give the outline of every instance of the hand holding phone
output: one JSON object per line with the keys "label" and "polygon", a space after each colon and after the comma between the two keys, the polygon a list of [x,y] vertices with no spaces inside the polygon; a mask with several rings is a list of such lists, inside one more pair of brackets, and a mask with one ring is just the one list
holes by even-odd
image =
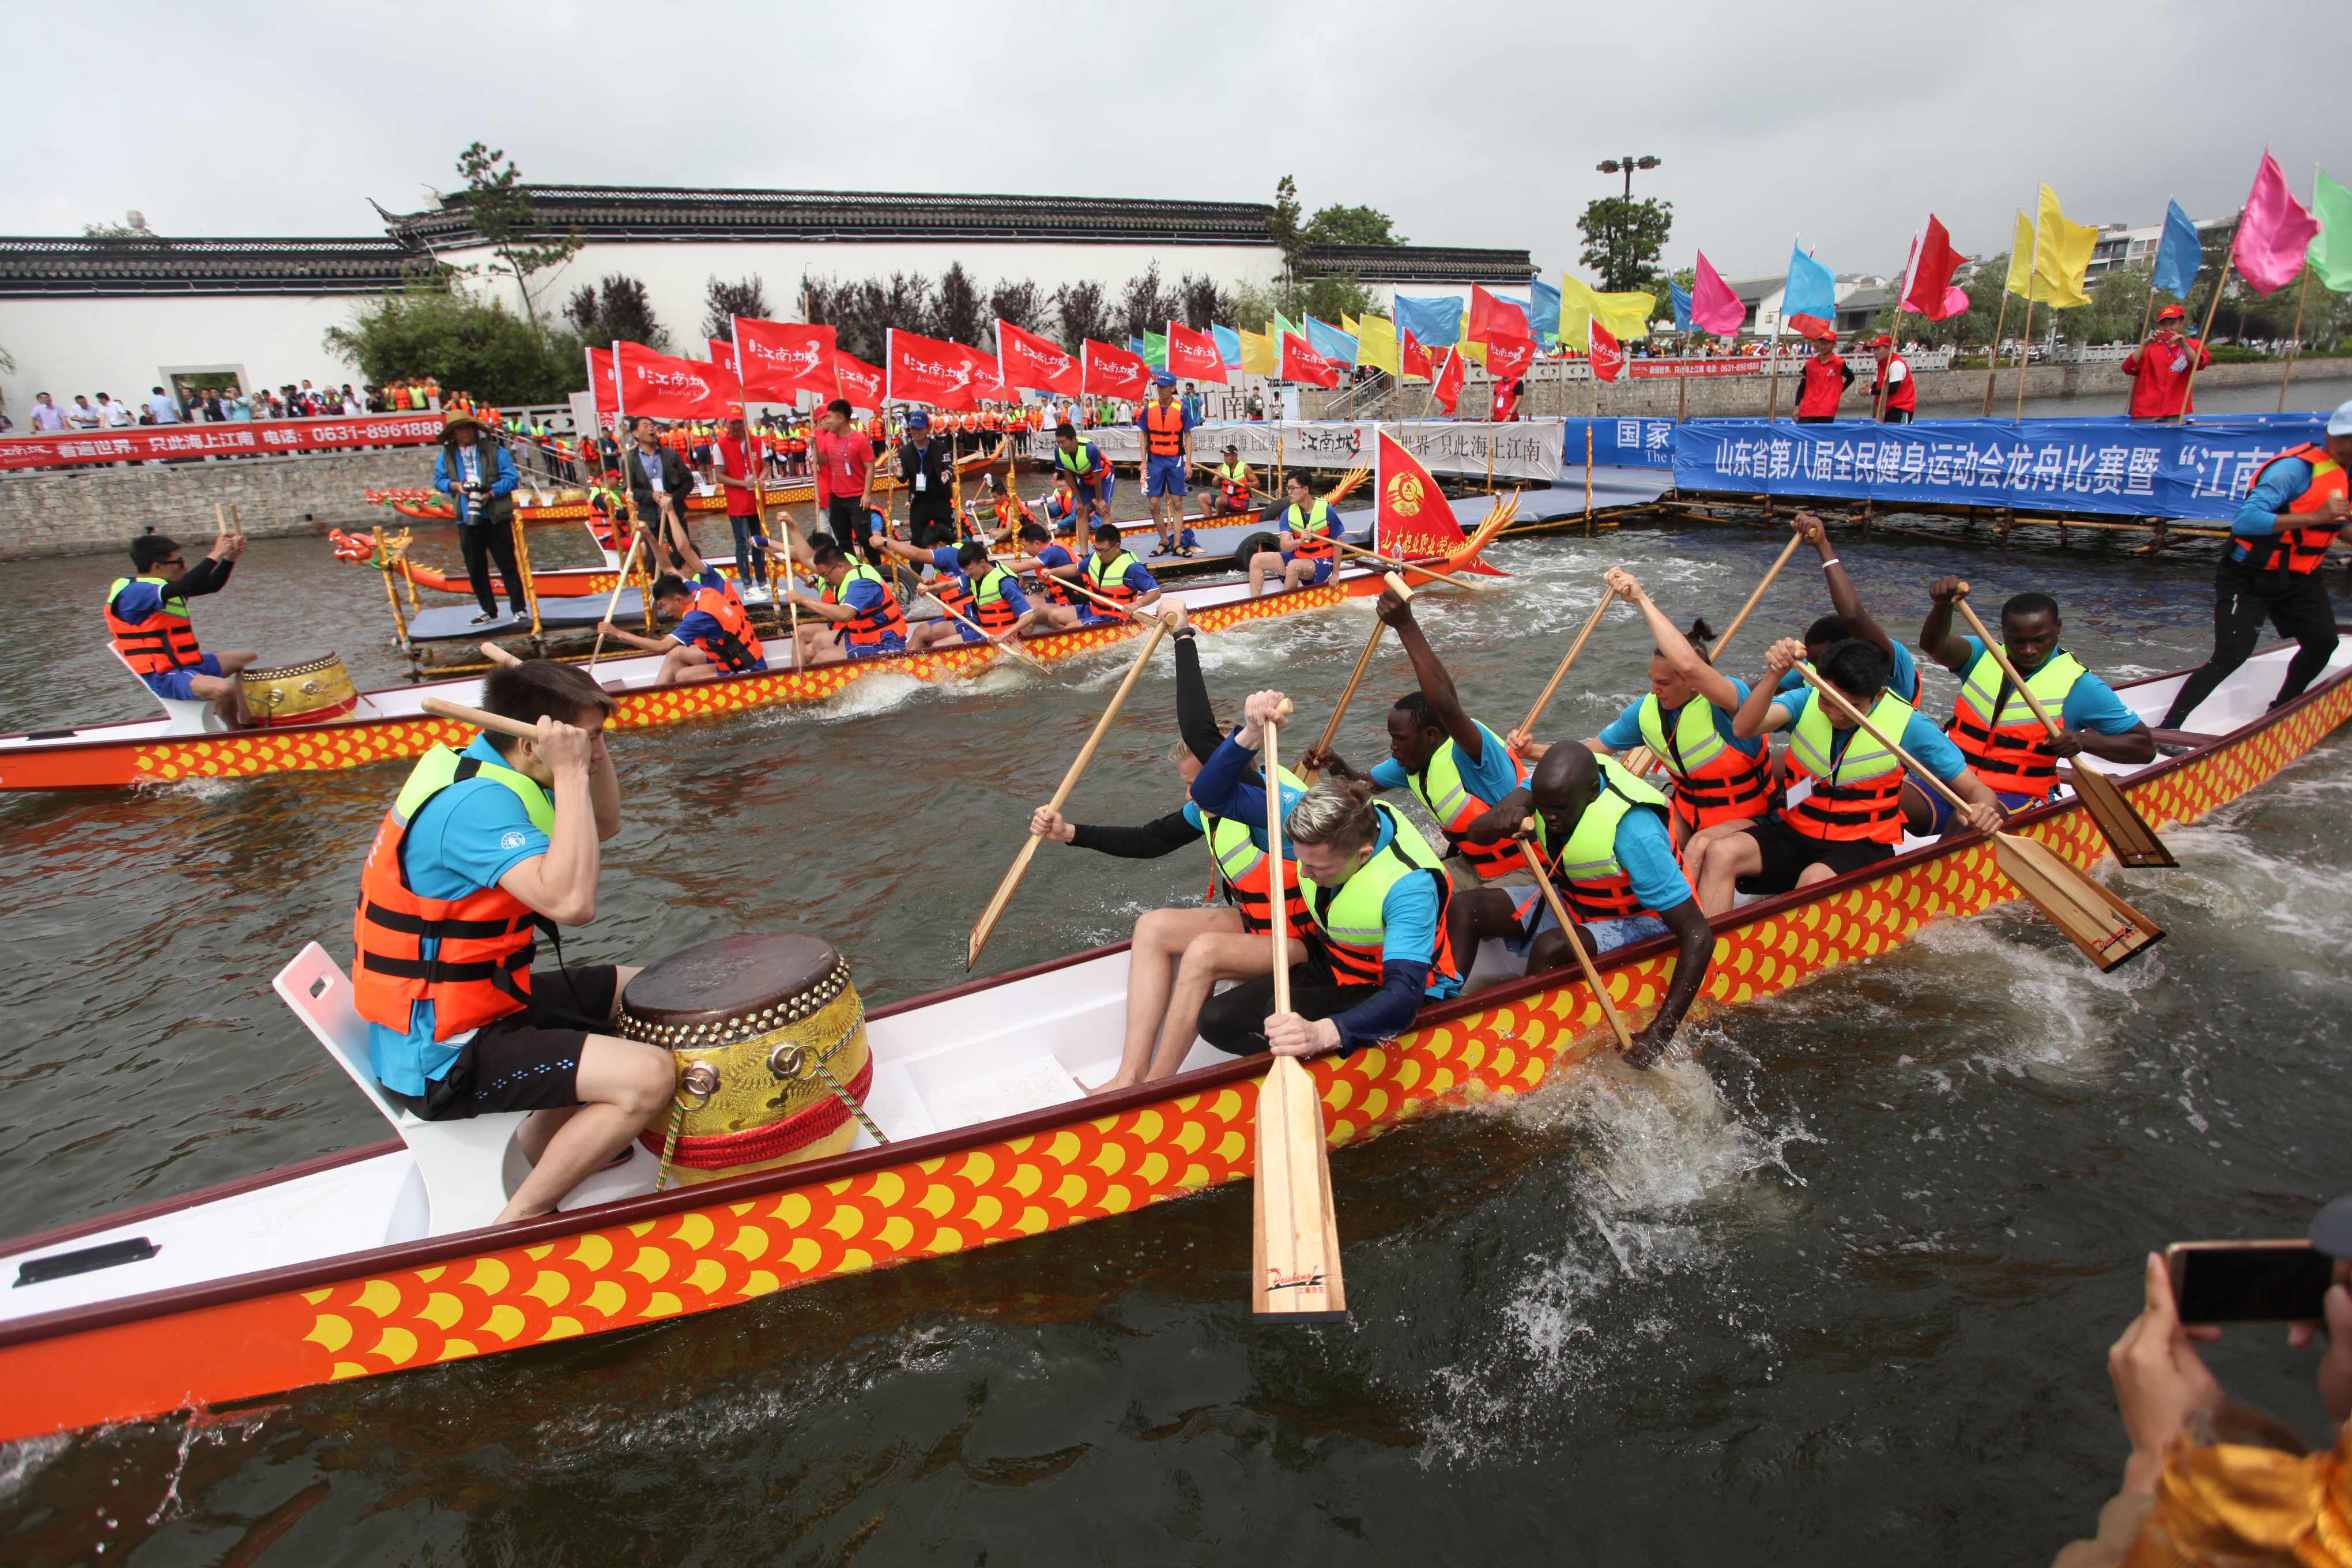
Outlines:
{"label": "hand holding phone", "polygon": [[2181,1322],[2190,1324],[2267,1321],[2310,1322],[2323,1318],[2324,1300],[2334,1278],[2336,1259],[2312,1247],[2307,1240],[2175,1243],[2164,1254]]}

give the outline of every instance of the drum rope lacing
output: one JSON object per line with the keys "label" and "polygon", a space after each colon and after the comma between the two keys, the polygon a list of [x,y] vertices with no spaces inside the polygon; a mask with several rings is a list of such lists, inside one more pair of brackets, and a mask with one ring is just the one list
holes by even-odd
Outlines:
{"label": "drum rope lacing", "polygon": [[[806,1045],[778,1044],[768,1057],[769,1069],[778,1079],[818,1079],[880,1145],[891,1142],[858,1100],[827,1064],[862,1028],[866,1020],[862,1002],[853,1018],[834,1043],[821,1050]],[[688,1106],[688,1095],[698,1104],[707,1101],[719,1089],[718,1070],[707,1062],[688,1064],[681,1072],[654,1191],[665,1190]]]}

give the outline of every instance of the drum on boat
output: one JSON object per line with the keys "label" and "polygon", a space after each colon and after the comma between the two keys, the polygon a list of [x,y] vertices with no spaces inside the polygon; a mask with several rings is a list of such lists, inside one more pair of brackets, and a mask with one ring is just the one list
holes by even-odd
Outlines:
{"label": "drum on boat", "polygon": [[846,965],[831,943],[804,933],[749,933],[705,942],[659,960],[633,978],[624,994],[616,1031],[625,1038],[667,1047],[681,1071],[677,1100],[641,1134],[641,1143],[659,1155],[676,1131],[669,1166],[681,1184],[690,1184],[814,1160],[846,1151],[859,1131],[873,1077],[862,1003]]}
{"label": "drum on boat", "polygon": [[331,651],[299,655],[289,663],[270,667],[247,667],[238,677],[245,705],[257,725],[275,726],[320,722],[346,716],[357,707],[359,692],[338,654]]}

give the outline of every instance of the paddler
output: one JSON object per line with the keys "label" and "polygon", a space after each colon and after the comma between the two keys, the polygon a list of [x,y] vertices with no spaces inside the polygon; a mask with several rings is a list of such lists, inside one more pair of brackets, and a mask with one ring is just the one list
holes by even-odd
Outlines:
{"label": "paddler", "polygon": [[[1784,728],[1792,731],[1786,763],[1809,790],[1769,816],[1700,835],[1685,856],[1705,911],[1712,917],[1730,910],[1737,891],[1775,895],[1871,866],[1895,856],[1903,837],[1904,765],[1883,743],[1811,690],[1781,691],[1779,679],[1805,658],[1805,645],[1784,637],[1767,651],[1767,679],[1751,690],[1734,722],[1735,734],[1748,739]],[[1818,677],[1839,690],[1874,727],[1968,800],[1967,826],[1990,833],[2002,820],[1998,802],[1940,730],[1889,687],[1893,663],[1876,644],[1850,637],[1836,644],[1814,666]]]}
{"label": "paddler", "polygon": [[[1206,813],[1188,792],[1223,741],[1201,672],[1195,639],[1181,601],[1171,601],[1165,612],[1172,626],[1180,739],[1169,757],[1188,794],[1181,808],[1139,826],[1097,826],[1070,823],[1048,805],[1034,812],[1030,831],[1041,838],[1126,858],[1157,858],[1207,837],[1223,905],[1150,910],[1134,923],[1129,965],[1126,1036],[1118,1071],[1087,1092],[1099,1094],[1175,1074],[1199,1035],[1200,1011],[1220,982],[1271,974],[1272,889],[1262,809],[1255,820]],[[1306,963],[1307,911],[1298,890],[1297,862],[1286,852],[1280,866],[1293,963]],[[1286,804],[1305,795],[1304,783],[1285,768],[1280,780]],[[1254,767],[1244,774],[1244,783],[1263,784]]]}
{"label": "paddler", "polygon": [[937,575],[929,584],[933,595],[952,613],[910,629],[906,645],[911,650],[954,643],[975,643],[989,638],[1024,635],[1039,616],[1013,574],[992,559],[987,543],[972,540],[961,545],[921,549],[884,536],[879,542],[884,550],[908,562],[936,569]]}
{"label": "paddler", "polygon": [[1465,711],[1449,671],[1430,647],[1408,601],[1385,589],[1375,605],[1380,619],[1396,631],[1412,663],[1420,688],[1399,699],[1386,719],[1391,755],[1368,773],[1356,771],[1336,753],[1318,746],[1307,751],[1302,764],[1383,790],[1409,786],[1438,824],[1449,845],[1443,863],[1456,889],[1474,889],[1486,880],[1523,869],[1528,862],[1517,843],[1507,836],[1500,843],[1473,843],[1467,839],[1467,827],[1528,777],[1528,770],[1496,734]]}
{"label": "paddler", "polygon": [[1284,592],[1309,584],[1321,584],[1332,576],[1338,554],[1337,542],[1345,531],[1327,500],[1314,495],[1311,483],[1304,474],[1294,472],[1286,480],[1286,505],[1278,515],[1282,531],[1277,536],[1277,551],[1261,552],[1252,557],[1249,569],[1251,598],[1262,596],[1266,574],[1279,570]]}
{"label": "paddler", "polygon": [[[1669,832],[1667,798],[1614,762],[1578,745],[1549,747],[1527,784],[1509,792],[1467,831],[1474,840],[1507,839],[1533,814],[1549,875],[1575,924],[1573,938],[1594,957],[1670,931],[1680,942],[1674,980],[1653,1022],[1637,1035],[1626,1060],[1637,1068],[1652,1068],[1667,1047],[1703,983],[1713,952],[1714,934],[1678,859]],[[1543,973],[1572,962],[1564,934],[1539,889],[1517,908],[1504,890],[1491,888],[1456,894],[1449,919],[1450,939],[1457,954],[1475,954],[1475,943],[1487,937],[1502,938],[1512,953],[1528,958],[1527,973]]]}
{"label": "paddler", "polygon": [[904,651],[908,628],[898,600],[880,573],[874,566],[852,563],[839,546],[821,538],[812,546],[811,565],[826,585],[821,595],[814,598],[794,589],[787,599],[813,621],[799,627],[804,665],[868,658]]}
{"label": "paddler", "polygon": [[103,615],[115,648],[146,685],[161,698],[211,702],[223,726],[233,729],[247,728],[251,721],[244,706],[237,674],[257,658],[255,651],[237,649],[215,656],[200,651],[185,600],[223,589],[247,542],[244,535],[223,530],[205,557],[192,569],[178,543],[169,536],[152,532],[134,537],[129,550],[135,574],[116,580],[109,591]]}
{"label": "paddler", "polygon": [[[1704,649],[1715,636],[1705,618],[1695,620],[1687,635],[1674,626],[1630,573],[1613,568],[1605,575],[1609,586],[1641,613],[1655,642],[1649,666],[1650,693],[1622,711],[1589,746],[1596,752],[1615,756],[1647,745],[1675,781],[1671,812],[1674,843],[1677,847],[1704,828],[1764,816],[1771,803],[1771,771],[1767,742],[1735,735],[1732,721],[1749,693],[1748,683],[1717,670]],[[1531,747],[1521,747],[1522,755],[1536,755]]]}
{"label": "paddler", "polygon": [[[1833,644],[1850,637],[1870,642],[1887,654],[1893,670],[1891,688],[1915,707],[1920,702],[1921,677],[1910,649],[1886,631],[1864,607],[1858,591],[1832,544],[1824,522],[1813,513],[1800,511],[1793,520],[1797,530],[1817,552],[1834,614],[1820,617],[1809,626],[1803,637],[1807,661],[1817,666]],[[1780,690],[1807,690],[1802,678],[1792,668],[1781,680]]]}
{"label": "paddler", "polygon": [[[1096,524],[1092,533],[1093,550],[1086,561],[1079,580],[1095,594],[1134,610],[1158,603],[1163,591],[1149,569],[1126,547],[1118,525],[1106,521]],[[1095,626],[1123,619],[1117,612],[1080,595],[1080,625]]]}
{"label": "paddler", "polygon": [[[658,615],[677,621],[675,631],[657,639],[634,634],[605,620],[597,625],[599,634],[663,658],[655,686],[698,682],[768,669],[762,646],[733,584],[698,556],[685,524],[673,514],[666,522],[672,557],[679,563],[679,573],[661,574],[652,584],[651,595]],[[770,542],[754,529],[740,534],[747,557],[753,549],[767,549]]]}
{"label": "paddler", "polygon": [[[2003,650],[2032,697],[2061,724],[2054,741],[1979,638],[1952,634],[1953,605],[1960,595],[1963,579],[1945,574],[1928,584],[1932,605],[1920,631],[1920,647],[1963,679],[1949,735],[1973,773],[1992,789],[2003,809],[2011,813],[2047,802],[2059,782],[2057,763],[2084,752],[2121,763],[2144,764],[2157,756],[2154,734],[2106,684],[2059,645],[2062,627],[2057,602],[2040,593],[2018,594],[2002,605],[2000,621]],[[1950,829],[1952,807],[1938,793],[1923,792],[1915,781],[1906,792],[1906,811],[1922,807],[1912,831],[1938,837]]]}
{"label": "paddler", "polygon": [[369,1026],[371,1068],[391,1098],[426,1121],[461,1120],[493,1112],[532,1111],[516,1139],[531,1169],[492,1223],[505,1225],[547,1214],[583,1178],[613,1161],[672,1100],[677,1073],[668,1051],[602,1032],[635,969],[606,965],[531,970],[537,931],[585,924],[594,917],[600,843],[620,831],[619,793],[602,730],[614,701],[580,668],[536,659],[490,671],[482,683],[485,710],[539,728],[532,740],[481,733],[460,752],[436,746],[419,761],[377,833],[364,866],[355,930],[352,1005]]}
{"label": "paddler", "polygon": [[[1211,1045],[1235,1056],[1266,1051],[1303,1058],[1336,1051],[1343,1055],[1406,1031],[1424,1003],[1457,995],[1462,981],[1447,935],[1448,880],[1437,857],[1418,832],[1359,778],[1323,779],[1287,807],[1284,846],[1296,857],[1309,920],[1304,962],[1291,964],[1291,1013],[1272,1015],[1274,975],[1255,977],[1213,998],[1201,1010],[1200,1033]],[[1192,797],[1206,813],[1261,824],[1266,817],[1264,786],[1245,784],[1241,777],[1260,749],[1265,725],[1281,727],[1283,693],[1267,689],[1246,699],[1244,725],[1213,753],[1192,784]]]}
{"label": "paddler", "polygon": [[1031,521],[1019,526],[1018,542],[1024,553],[1010,563],[1014,572],[1034,574],[1040,584],[1044,602],[1036,605],[1037,614],[1024,635],[1039,636],[1049,632],[1076,629],[1086,624],[1081,613],[1082,596],[1067,584],[1080,580],[1085,566],[1073,552],[1072,544],[1048,534],[1043,526]]}
{"label": "paddler", "polygon": [[1228,443],[1222,449],[1221,461],[1210,468],[1215,487],[1208,498],[1205,510],[1212,516],[1233,515],[1254,510],[1255,504],[1253,495],[1254,472],[1250,465],[1241,460],[1238,446]]}

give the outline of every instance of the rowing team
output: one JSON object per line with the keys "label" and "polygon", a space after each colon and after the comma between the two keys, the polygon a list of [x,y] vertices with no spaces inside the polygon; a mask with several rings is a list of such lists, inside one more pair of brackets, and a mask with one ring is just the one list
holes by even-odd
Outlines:
{"label": "rowing team", "polygon": [[[985,541],[924,546],[890,537],[885,514],[872,510],[865,562],[824,534],[810,542],[786,520],[787,545],[754,531],[749,542],[772,556],[789,550],[795,575],[805,569],[824,584],[814,595],[788,589],[777,603],[796,626],[796,668],[984,641],[996,642],[1112,624],[1159,603],[1164,591],[1150,569],[1127,547],[1118,525],[1097,522],[1084,559],[1034,521],[1008,529],[1010,552],[998,555]],[[666,505],[653,552],[660,569],[648,593],[656,612],[677,625],[661,637],[637,636],[606,620],[597,626],[600,635],[663,658],[656,685],[699,681],[768,669],[771,663],[736,585],[698,555],[684,521]],[[1292,475],[1287,528],[1276,536],[1276,548],[1254,556],[1250,572],[1254,597],[1270,572],[1279,574],[1285,588],[1324,584],[1333,573],[1342,528],[1327,500],[1314,496],[1307,479]],[[931,574],[923,585],[945,613],[935,620],[910,627],[898,586],[872,562],[894,558]],[[1031,574],[1039,591],[1034,601],[1021,582]]]}
{"label": "rowing team", "polygon": [[[2018,595],[2002,608],[2001,643],[2022,693],[1985,643],[1950,628],[1965,584],[1937,578],[1919,646],[1963,679],[1949,733],[1920,713],[1917,663],[1867,613],[1817,518],[1800,514],[1800,539],[1817,548],[1834,613],[1770,647],[1758,686],[1717,669],[1705,621],[1680,632],[1629,573],[1608,573],[1609,595],[1638,609],[1655,640],[1648,694],[1582,744],[1542,744],[1530,732],[1542,706],[1506,736],[1472,718],[1415,619],[1409,596],[1383,593],[1376,614],[1405,647],[1419,682],[1388,714],[1389,759],[1363,772],[1321,743],[1275,777],[1284,816],[1278,914],[1270,871],[1262,740],[1286,724],[1282,692],[1251,693],[1233,732],[1221,734],[1180,607],[1175,641],[1179,742],[1169,755],[1186,794],[1181,808],[1141,826],[1087,826],[1040,806],[1030,826],[1036,837],[1126,858],[1156,858],[1206,837],[1224,906],[1150,910],[1134,927],[1122,1065],[1097,1093],[1173,1074],[1198,1037],[1229,1053],[1341,1054],[1404,1032],[1423,1005],[1460,994],[1482,942],[1495,938],[1533,974],[1570,958],[1551,901],[1506,885],[1548,875],[1590,955],[1668,934],[1679,944],[1672,986],[1628,1058],[1648,1068],[1664,1052],[1703,983],[1714,951],[1712,922],[1739,894],[1775,895],[1868,867],[1895,855],[1905,836],[1992,830],[2006,813],[2046,802],[2060,782],[2058,763],[2084,752],[2126,764],[2153,760],[2156,738],[2107,685],[2061,647],[2059,608],[2044,595]],[[1409,788],[1441,827],[1443,855],[1377,793]],[[1274,1016],[1271,931],[1278,919],[1287,929],[1291,1011]],[[1951,805],[1906,777],[1903,753],[1948,784],[1965,805]],[[1668,776],[1664,792],[1617,760],[1643,748]],[[2054,736],[2036,717],[2026,693],[2061,721]],[[1842,700],[1819,702],[1801,663]]]}

